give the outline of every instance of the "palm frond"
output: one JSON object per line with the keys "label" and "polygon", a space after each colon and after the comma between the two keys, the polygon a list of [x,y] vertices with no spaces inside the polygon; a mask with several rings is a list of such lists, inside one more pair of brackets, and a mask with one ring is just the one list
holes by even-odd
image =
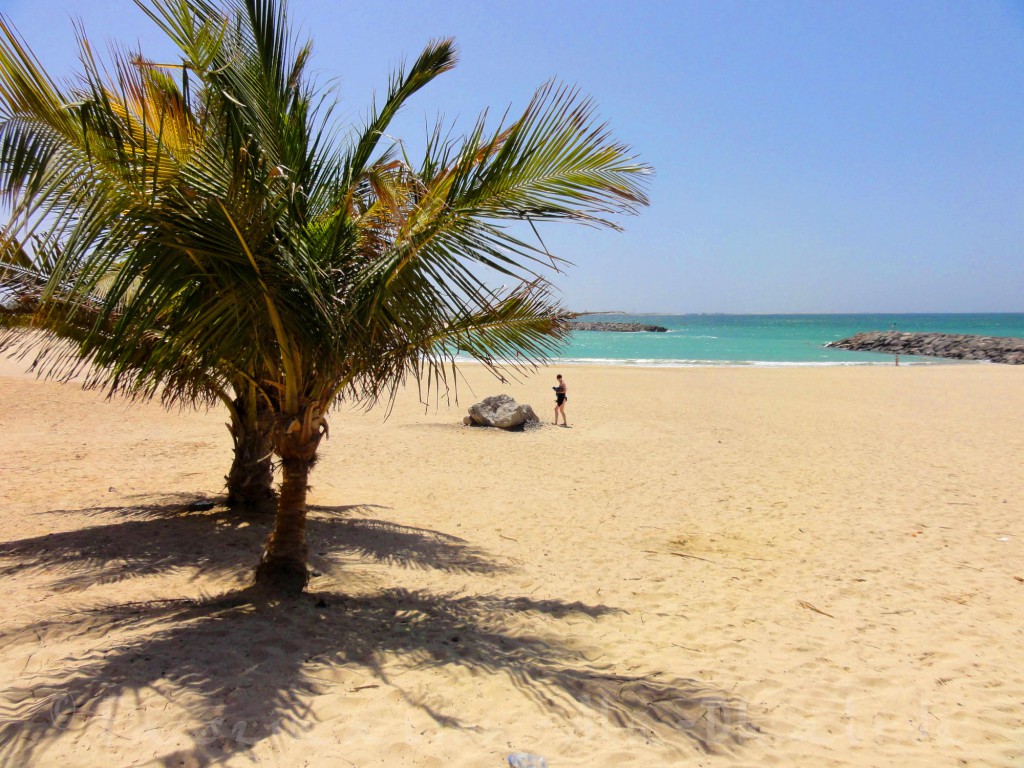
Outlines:
{"label": "palm frond", "polygon": [[[110,390],[179,403],[227,398],[226,391],[244,389],[286,430],[298,429],[315,449],[327,407],[338,398],[370,404],[391,396],[407,377],[438,377],[464,357],[482,361],[500,376],[526,374],[557,350],[567,333],[566,314],[543,278],[561,263],[540,241],[538,225],[563,221],[608,228],[647,203],[645,186],[650,170],[596,118],[594,104],[575,88],[551,82],[540,88],[521,115],[490,128],[485,112],[464,138],[435,127],[420,163],[411,163],[399,141],[383,141],[394,116],[422,88],[456,64],[453,40],[431,41],[413,63],[392,73],[385,98],[345,143],[332,119],[333,98],[307,74],[311,45],[293,35],[284,1],[268,0],[137,0],[138,4],[180,49],[180,61],[154,64],[140,52],[116,51],[109,69],[97,62],[83,34],[80,39],[82,73],[72,88],[58,89],[14,31],[0,19],[0,193],[15,215],[2,241],[10,244],[0,270],[29,269],[31,322],[53,339],[70,341],[78,358],[92,365],[91,381]],[[18,250],[11,238],[45,244],[45,268]]]}

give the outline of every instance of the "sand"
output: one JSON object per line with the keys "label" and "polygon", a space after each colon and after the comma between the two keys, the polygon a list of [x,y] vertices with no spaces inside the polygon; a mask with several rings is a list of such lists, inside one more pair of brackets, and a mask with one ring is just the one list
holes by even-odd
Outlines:
{"label": "sand", "polygon": [[[1024,368],[1000,366],[660,369],[565,367],[505,387],[467,365],[458,404],[424,407],[414,386],[400,395],[391,414],[338,410],[312,479],[309,537],[314,575],[308,597],[284,603],[258,603],[245,591],[270,520],[186,506],[221,494],[231,444],[221,411],[172,413],[22,376],[11,362],[0,363],[0,428],[5,440],[0,479],[0,764],[58,766],[500,766],[519,749],[561,766],[1024,766]],[[462,426],[466,407],[480,397],[505,391],[550,420],[554,373],[567,376],[569,426],[510,433]]]}

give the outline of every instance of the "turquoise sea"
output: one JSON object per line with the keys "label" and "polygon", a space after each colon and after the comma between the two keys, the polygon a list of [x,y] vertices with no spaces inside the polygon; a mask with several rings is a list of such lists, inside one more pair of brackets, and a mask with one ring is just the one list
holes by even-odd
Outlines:
{"label": "turquoise sea", "polygon": [[[580,316],[581,321],[634,322],[667,327],[668,333],[573,332],[571,339],[554,361],[581,364],[685,367],[692,366],[742,366],[891,365],[893,356],[823,348],[825,344],[863,331],[890,330],[1024,337],[1024,313],[1007,314],[833,314],[811,315],[641,315],[607,314]],[[901,357],[901,364],[978,364],[924,357]]]}

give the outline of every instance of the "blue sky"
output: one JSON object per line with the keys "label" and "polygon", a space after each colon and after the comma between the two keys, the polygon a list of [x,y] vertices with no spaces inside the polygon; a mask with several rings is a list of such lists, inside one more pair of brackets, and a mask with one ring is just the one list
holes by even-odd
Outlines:
{"label": "blue sky", "polygon": [[[292,0],[291,16],[315,42],[315,70],[338,86],[340,119],[360,121],[373,94],[385,90],[389,71],[403,58],[413,59],[431,37],[455,36],[460,48],[460,66],[418,94],[391,132],[415,144],[439,113],[467,131],[481,111],[521,110],[537,87],[552,77],[577,85],[597,102],[600,116],[657,171],[650,184],[651,206],[622,221],[623,233],[554,225],[543,232],[548,247],[577,265],[553,280],[572,310],[738,313],[1024,311],[1024,2],[992,1],[621,2],[565,0],[498,2]],[[71,17],[81,18],[91,39],[137,42],[152,56],[171,51],[130,0],[0,0],[0,11],[16,25],[52,73],[70,73],[76,68]]]}

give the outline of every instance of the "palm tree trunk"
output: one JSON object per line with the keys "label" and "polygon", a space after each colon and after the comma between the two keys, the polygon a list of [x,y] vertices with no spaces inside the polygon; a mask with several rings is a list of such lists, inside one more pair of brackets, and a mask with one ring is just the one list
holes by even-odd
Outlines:
{"label": "palm tree trunk", "polygon": [[275,494],[273,488],[273,466],[272,457],[273,443],[269,429],[240,422],[232,422],[229,426],[234,443],[234,456],[230,471],[226,478],[229,506],[256,511],[269,511],[273,509]]}
{"label": "palm tree trunk", "polygon": [[254,387],[242,382],[234,384],[236,396],[230,405],[231,422],[227,425],[232,436],[234,447],[234,455],[231,468],[226,478],[229,506],[254,511],[272,511],[276,497],[273,488],[273,464],[272,460],[273,444],[272,431],[273,421],[265,404],[261,407],[262,402]]}
{"label": "palm tree trunk", "polygon": [[261,561],[256,570],[256,582],[258,586],[283,595],[296,595],[302,592],[309,579],[307,563],[306,521],[307,511],[306,503],[308,476],[316,458],[284,458],[282,465],[282,483],[278,500],[275,527],[268,540]]}

